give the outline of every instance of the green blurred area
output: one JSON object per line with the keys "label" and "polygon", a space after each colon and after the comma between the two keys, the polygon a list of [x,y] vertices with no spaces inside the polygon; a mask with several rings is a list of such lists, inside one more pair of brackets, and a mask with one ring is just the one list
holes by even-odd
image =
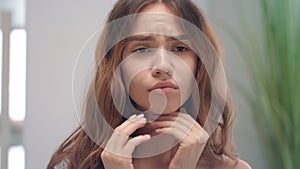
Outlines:
{"label": "green blurred area", "polygon": [[[251,71],[252,79],[254,89],[246,93],[247,100],[250,104],[252,109],[256,125],[267,154],[267,158],[270,169],[299,169],[300,167],[300,108],[300,65],[300,9],[300,0],[287,0],[283,1],[279,0],[259,0],[261,13],[261,25],[255,25],[255,27],[245,19],[242,20],[244,26],[245,36],[248,39],[246,44],[241,41],[239,37],[234,38],[241,46],[243,54],[249,66],[249,71]],[[257,28],[261,29],[262,34],[257,33]],[[241,8],[248,8],[241,3]]]}

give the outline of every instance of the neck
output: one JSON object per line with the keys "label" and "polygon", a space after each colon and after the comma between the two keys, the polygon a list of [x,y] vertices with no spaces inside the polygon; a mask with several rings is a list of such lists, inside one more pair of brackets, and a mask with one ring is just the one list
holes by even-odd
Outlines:
{"label": "neck", "polygon": [[[173,158],[178,147],[178,141],[174,138],[166,134],[157,135],[154,133],[149,141],[142,143],[138,146],[136,148],[133,155],[134,159],[133,161],[136,166],[140,165],[145,167],[135,167],[138,168],[144,169],[153,168],[157,168],[161,169],[168,168],[168,166],[172,158]],[[142,130],[139,132],[150,131],[145,130],[148,128],[145,128],[144,131]]]}
{"label": "neck", "polygon": [[163,169],[168,169],[168,167],[172,158],[174,155],[174,149],[178,148],[177,147],[177,146],[173,148],[172,149],[160,154],[154,156],[142,158],[135,158],[133,159],[133,163],[135,167],[135,168],[140,169],[150,169],[154,168]]}

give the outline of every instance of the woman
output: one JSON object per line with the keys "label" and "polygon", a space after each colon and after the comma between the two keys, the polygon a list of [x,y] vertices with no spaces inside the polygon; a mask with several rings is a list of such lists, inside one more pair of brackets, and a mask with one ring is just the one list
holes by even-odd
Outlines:
{"label": "woman", "polygon": [[[221,51],[212,31],[200,10],[191,0],[121,0],[116,3],[107,20],[107,24],[98,43],[96,54],[97,69],[87,97],[82,125],[60,146],[51,159],[47,168],[74,168],[137,169],[158,168],[181,169],[195,169],[222,168],[247,169],[251,167],[234,155],[231,140],[231,132],[233,117],[232,105],[228,88],[225,86],[225,94],[221,92],[220,87],[214,87],[216,79],[220,79],[221,62]],[[215,113],[221,110],[221,114]],[[196,29],[201,30],[199,34]],[[209,117],[214,117],[212,121]]]}

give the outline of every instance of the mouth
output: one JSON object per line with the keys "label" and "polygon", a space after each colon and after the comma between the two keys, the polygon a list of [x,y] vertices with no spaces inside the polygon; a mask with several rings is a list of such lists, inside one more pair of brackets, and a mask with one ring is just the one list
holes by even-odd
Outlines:
{"label": "mouth", "polygon": [[157,83],[149,89],[147,90],[150,92],[155,91],[159,91],[165,93],[169,93],[174,91],[179,88],[174,84],[172,82],[166,81],[161,81],[163,82],[159,82]]}

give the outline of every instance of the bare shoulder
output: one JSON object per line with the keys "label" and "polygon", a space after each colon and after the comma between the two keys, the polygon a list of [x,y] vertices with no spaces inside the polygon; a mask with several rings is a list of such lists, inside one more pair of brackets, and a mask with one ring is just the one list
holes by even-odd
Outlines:
{"label": "bare shoulder", "polygon": [[240,159],[232,159],[225,156],[222,161],[219,161],[215,163],[209,163],[211,164],[205,163],[199,163],[199,166],[198,164],[197,169],[209,169],[207,168],[214,169],[252,169],[248,163]]}
{"label": "bare shoulder", "polygon": [[252,169],[248,163],[240,159],[231,159],[227,157],[224,157],[223,160],[212,164],[212,163],[204,165],[200,165],[196,168],[199,169],[204,169],[208,168],[219,169]]}
{"label": "bare shoulder", "polygon": [[229,158],[226,158],[222,164],[222,166],[221,164],[218,168],[217,166],[217,169],[222,169],[220,168],[225,169],[252,169],[248,163],[240,159],[233,160]]}
{"label": "bare shoulder", "polygon": [[242,160],[238,159],[237,162],[236,168],[235,166],[234,169],[252,169],[250,165],[246,162]]}

